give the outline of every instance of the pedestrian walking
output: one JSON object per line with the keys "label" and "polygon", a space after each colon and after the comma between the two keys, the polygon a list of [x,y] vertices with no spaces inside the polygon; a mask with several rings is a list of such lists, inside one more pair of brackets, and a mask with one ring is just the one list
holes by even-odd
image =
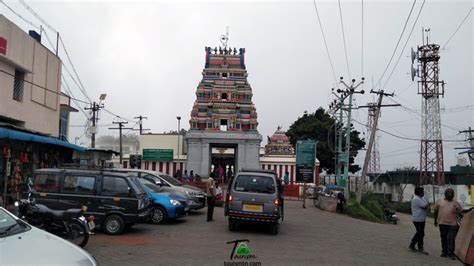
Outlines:
{"label": "pedestrian walking", "polygon": [[344,205],[346,204],[346,199],[343,191],[339,191],[337,194],[337,201],[336,212],[341,213],[343,213],[344,209]]}
{"label": "pedestrian walking", "polygon": [[287,185],[289,184],[289,172],[285,172],[285,174],[283,178],[284,184]]}
{"label": "pedestrian walking", "polygon": [[[426,212],[428,208],[428,202],[423,198],[424,194],[424,189],[421,187],[415,187],[415,194],[411,202],[412,220],[416,230],[416,232],[411,241],[409,248],[412,251],[417,251],[423,254],[428,255],[428,254],[424,249],[423,245],[425,224],[426,220]],[[418,251],[415,247],[416,244],[418,248]]]}
{"label": "pedestrian walking", "polygon": [[460,204],[454,198],[454,190],[451,188],[447,188],[445,191],[445,197],[437,200],[435,205],[434,220],[434,225],[439,227],[441,242],[442,250],[441,257],[448,257],[454,260],[457,260],[454,254],[455,246],[455,240],[459,227],[457,223],[457,217],[461,214],[462,208]]}
{"label": "pedestrian walking", "polygon": [[207,212],[207,222],[214,221],[213,218],[214,205],[215,201],[216,192],[216,188],[214,180],[212,177],[209,177],[206,183],[207,193],[207,203],[208,207]]}

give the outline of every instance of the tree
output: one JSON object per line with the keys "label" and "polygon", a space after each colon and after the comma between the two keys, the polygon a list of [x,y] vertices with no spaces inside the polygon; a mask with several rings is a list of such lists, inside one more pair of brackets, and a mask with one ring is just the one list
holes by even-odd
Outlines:
{"label": "tree", "polygon": [[[289,138],[292,145],[295,147],[298,140],[311,139],[318,141],[317,150],[317,157],[320,162],[320,171],[324,170],[330,173],[334,173],[335,169],[335,160],[336,156],[335,147],[336,140],[335,135],[335,127],[341,128],[340,124],[336,123],[336,120],[329,115],[321,106],[315,112],[310,114],[305,111],[302,117],[299,117],[290,127],[286,134]],[[350,134],[351,138],[350,157],[350,164],[349,171],[355,173],[361,169],[358,165],[354,164],[354,159],[357,155],[359,150],[365,146],[365,141],[359,137],[360,133],[356,130],[352,129]],[[345,147],[343,147],[344,152]]]}

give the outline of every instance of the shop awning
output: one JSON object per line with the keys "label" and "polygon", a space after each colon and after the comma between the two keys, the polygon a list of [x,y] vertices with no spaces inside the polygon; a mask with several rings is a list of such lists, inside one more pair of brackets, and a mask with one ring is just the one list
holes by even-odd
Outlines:
{"label": "shop awning", "polygon": [[18,140],[30,142],[44,143],[54,145],[65,147],[74,150],[81,152],[86,151],[86,148],[64,141],[51,137],[43,136],[16,130],[4,128],[0,128],[0,139],[5,139]]}

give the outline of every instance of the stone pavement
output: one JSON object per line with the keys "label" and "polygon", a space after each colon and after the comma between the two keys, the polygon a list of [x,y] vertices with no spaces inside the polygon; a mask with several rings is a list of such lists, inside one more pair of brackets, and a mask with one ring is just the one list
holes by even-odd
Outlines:
{"label": "stone pavement", "polygon": [[[196,212],[173,223],[161,225],[142,224],[136,225],[122,236],[110,236],[99,233],[91,237],[86,249],[95,256],[101,265],[224,265],[224,262],[231,262],[229,257],[232,249],[226,242],[238,239],[250,239],[249,248],[256,259],[246,261],[251,265],[420,265],[463,265],[459,262],[440,257],[440,243],[438,229],[433,226],[431,219],[427,224],[425,240],[425,250],[431,254],[428,256],[408,251],[408,244],[415,230],[407,215],[401,215],[401,222],[397,225],[372,223],[354,219],[346,216],[322,211],[313,207],[308,200],[307,209],[301,209],[301,202],[292,202],[286,201],[285,219],[280,228],[280,232],[277,236],[271,235],[260,226],[246,226],[235,232],[228,232],[227,221],[223,215],[223,208],[215,207],[215,222],[205,222],[205,209]],[[262,264],[253,264],[249,262],[258,262]]]}

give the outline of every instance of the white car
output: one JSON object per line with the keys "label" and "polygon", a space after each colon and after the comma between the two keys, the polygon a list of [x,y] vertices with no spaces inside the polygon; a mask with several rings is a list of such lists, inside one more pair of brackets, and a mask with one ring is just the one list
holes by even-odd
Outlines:
{"label": "white car", "polygon": [[32,226],[28,224],[0,206],[0,265],[93,265],[98,265],[94,257],[84,250],[77,246],[61,238]]}

